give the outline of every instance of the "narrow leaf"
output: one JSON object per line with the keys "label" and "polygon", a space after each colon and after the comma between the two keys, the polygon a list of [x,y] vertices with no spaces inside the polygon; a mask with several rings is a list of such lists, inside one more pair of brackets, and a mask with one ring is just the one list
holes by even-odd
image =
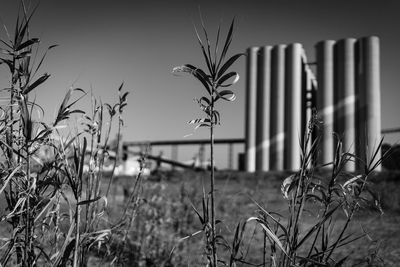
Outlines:
{"label": "narrow leaf", "polygon": [[184,65],[177,67],[173,68],[173,73],[182,72],[190,73],[191,74],[199,80],[204,86],[209,94],[211,94],[210,84],[209,80],[209,76],[201,69],[189,64],[184,64]]}
{"label": "narrow leaf", "polygon": [[[221,86],[222,87],[228,87],[236,83],[239,79],[239,74],[235,72],[231,72],[227,74],[226,74],[219,79],[217,83],[217,87]],[[222,84],[226,81],[234,76],[234,80],[230,83],[224,84]]]}
{"label": "narrow leaf", "polygon": [[16,49],[16,51],[19,51],[25,48],[34,44],[39,43],[39,38],[34,38],[30,39],[19,45]]}
{"label": "narrow leaf", "polygon": [[43,75],[34,82],[31,85],[24,89],[22,93],[25,94],[27,94],[35,88],[46,81],[50,76],[50,75],[46,73]]}
{"label": "narrow leaf", "polygon": [[211,53],[211,49],[210,40],[209,40],[207,31],[205,27],[205,25],[201,14],[200,12],[200,17],[201,25],[206,39],[207,45],[208,58],[207,56],[208,60],[209,59],[212,71],[211,73],[214,74],[215,72],[215,65],[217,64],[212,61]]}
{"label": "narrow leaf", "polygon": [[277,236],[270,230],[268,226],[263,223],[256,217],[252,217],[248,219],[247,222],[255,220],[255,221],[259,223],[259,225],[263,228],[265,232],[278,246],[284,254],[288,256],[288,255],[283,245]]}
{"label": "narrow leaf", "polygon": [[218,66],[217,69],[223,61],[227,52],[228,49],[232,40],[232,36],[234,24],[235,19],[233,19],[231,23],[230,28],[227,35],[223,50],[222,51],[221,56],[219,60]]}
{"label": "narrow leaf", "polygon": [[211,60],[207,55],[203,44],[199,35],[196,27],[194,26],[195,31],[197,38],[202,50],[203,55],[205,59],[207,67],[210,72],[210,74],[213,74],[213,69],[211,65]]}
{"label": "narrow leaf", "polygon": [[201,118],[203,119],[195,119],[188,121],[188,124],[195,124],[207,122],[210,122],[210,119],[206,118]]}
{"label": "narrow leaf", "polygon": [[210,128],[212,126],[209,124],[204,123],[197,125],[195,128],[195,130],[201,127],[206,127]]}
{"label": "narrow leaf", "polygon": [[49,51],[54,48],[58,46],[59,45],[52,45],[50,46],[49,46],[44,54],[36,67],[35,71],[34,71],[32,76],[35,76],[37,72],[40,68],[44,60],[47,55],[48,51]]}
{"label": "narrow leaf", "polygon": [[10,180],[21,167],[21,165],[20,165],[18,166],[10,173],[6,179],[2,181],[3,185],[1,189],[0,190],[0,196],[8,184]]}
{"label": "narrow leaf", "polygon": [[99,196],[93,199],[89,199],[81,201],[77,203],[78,207],[80,205],[86,205],[97,201],[102,198]]}
{"label": "narrow leaf", "polygon": [[244,53],[241,53],[237,54],[228,59],[221,68],[218,73],[217,78],[218,79],[222,76],[231,65],[240,57],[245,55]]}
{"label": "narrow leaf", "polygon": [[295,249],[297,250],[310,236],[313,232],[314,232],[319,228],[320,228],[325,221],[330,218],[333,214],[341,205],[337,205],[326,214],[325,215],[322,219],[311,228],[308,231],[302,238],[298,243]]}
{"label": "narrow leaf", "polygon": [[217,61],[217,57],[219,45],[220,30],[221,26],[221,21],[218,26],[217,34],[216,39],[214,54],[214,58],[215,62]]}
{"label": "narrow leaf", "polygon": [[232,91],[228,90],[223,90],[220,92],[218,92],[217,90],[215,91],[217,95],[214,101],[216,101],[221,98],[222,99],[226,100],[227,101],[234,101],[236,98],[236,96]]}

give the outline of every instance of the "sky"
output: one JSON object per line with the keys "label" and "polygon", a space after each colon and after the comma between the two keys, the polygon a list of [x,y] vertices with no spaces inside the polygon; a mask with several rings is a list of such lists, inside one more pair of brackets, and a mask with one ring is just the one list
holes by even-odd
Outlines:
{"label": "sky", "polygon": [[[400,91],[397,87],[400,82],[399,68],[400,56],[400,35],[398,31],[400,2],[395,0],[337,0],[333,1],[309,0],[282,0],[278,1],[264,0],[239,1],[235,0],[218,1],[176,0],[160,1],[150,0],[143,1],[101,0],[41,0],[32,21],[31,34],[40,38],[42,49],[54,43],[60,45],[49,53],[41,72],[51,73],[51,77],[36,93],[37,102],[47,111],[45,119],[49,121],[54,117],[55,111],[67,89],[72,86],[91,91],[104,102],[114,102],[117,98],[116,92],[119,85],[124,81],[124,90],[129,91],[128,104],[124,114],[125,124],[123,131],[124,141],[168,140],[189,139],[207,139],[209,132],[201,129],[194,132],[192,127],[185,122],[202,115],[193,99],[202,96],[204,88],[190,76],[175,76],[171,74],[172,68],[187,63],[204,67],[203,59],[194,32],[193,23],[199,25],[199,6],[208,30],[214,35],[220,22],[225,34],[233,17],[237,20],[229,55],[243,52],[249,47],[292,43],[297,42],[303,44],[310,62],[315,58],[313,46],[319,41],[330,39],[335,40],[351,37],[357,38],[376,34],[380,39],[381,56],[382,128],[400,127],[399,108]],[[223,103],[219,106],[222,122],[216,131],[216,138],[244,138],[245,68],[245,59],[241,58],[233,67],[242,78],[231,88],[238,95],[234,103]],[[1,0],[0,19],[12,30],[18,9],[18,0]],[[400,134],[386,136],[386,141],[393,143],[400,139]],[[221,148],[219,153],[226,158],[226,148]],[[0,79],[8,79],[1,70]],[[190,159],[189,152],[183,152],[184,157]],[[31,4],[36,5],[39,1],[31,0]],[[80,103],[87,108],[88,101]],[[0,35],[4,38],[4,31],[0,31]],[[234,152],[242,150],[239,146]]]}

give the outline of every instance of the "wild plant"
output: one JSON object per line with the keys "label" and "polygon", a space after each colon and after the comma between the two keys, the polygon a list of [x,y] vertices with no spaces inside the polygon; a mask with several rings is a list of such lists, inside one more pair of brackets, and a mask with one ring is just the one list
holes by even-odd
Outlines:
{"label": "wild plant", "polygon": [[[109,155],[108,146],[113,119],[118,117],[118,137],[123,123],[122,112],[127,103],[127,92],[122,91],[123,84],[118,88],[119,100],[115,105],[104,104],[92,97],[92,111],[89,116],[82,110],[75,108],[77,102],[87,94],[80,88],[68,90],[52,123],[45,123],[42,118],[45,111],[31,99],[31,94],[51,76],[47,73],[37,76],[49,50],[56,46],[50,46],[42,56],[38,58],[40,39],[30,37],[30,22],[34,12],[28,13],[22,0],[22,12],[17,17],[15,29],[12,36],[4,24],[7,39],[0,40],[4,47],[1,51],[0,64],[7,66],[10,76],[10,85],[0,91],[8,102],[1,106],[0,133],[1,164],[0,168],[1,180],[0,195],[4,196],[7,205],[5,212],[1,217],[1,224],[8,223],[11,229],[9,237],[2,239],[0,264],[4,266],[15,264],[26,266],[46,265],[51,266],[86,266],[92,249],[96,246],[100,247],[107,243],[113,233],[125,228],[127,224],[109,222],[104,214],[107,210],[107,200],[112,178],[104,184],[103,172],[104,162]],[[78,129],[76,133],[60,133],[68,125],[75,116],[83,116],[83,129]],[[126,208],[122,216],[129,217],[134,210]],[[114,163],[118,163],[118,148]],[[134,191],[136,202],[138,190]]]}
{"label": "wild plant", "polygon": [[[220,114],[215,105],[219,100],[234,101],[236,97],[232,90],[224,89],[234,84],[238,81],[239,77],[238,73],[233,71],[228,71],[234,62],[243,55],[242,53],[236,54],[225,60],[226,55],[232,41],[233,34],[234,20],[232,20],[226,39],[221,52],[219,53],[220,25],[218,28],[214,49],[211,48],[210,40],[202,18],[201,24],[206,42],[202,41],[196,27],[195,28],[196,35],[207,67],[207,72],[196,66],[188,64],[173,68],[173,73],[185,72],[192,75],[201,82],[206,91],[206,95],[194,100],[199,104],[201,110],[205,113],[206,117],[192,120],[187,123],[192,124],[197,124],[196,129],[200,127],[207,127],[210,131],[210,156],[211,162],[210,185],[210,191],[207,195],[203,193],[203,216],[196,210],[203,227],[206,238],[206,252],[209,266],[218,266],[217,251],[216,219],[215,208],[215,181],[214,150],[214,130],[215,126],[220,124]],[[211,202],[209,206],[209,198]]]}
{"label": "wild plant", "polygon": [[[92,95],[92,108],[91,115],[84,115],[84,133],[88,134],[88,139],[84,136],[82,145],[79,139],[77,139],[73,148],[73,160],[74,164],[65,169],[71,189],[72,189],[76,204],[75,209],[75,225],[76,229],[75,233],[74,266],[84,266],[87,264],[91,248],[95,243],[100,244],[104,244],[111,235],[112,231],[111,223],[104,224],[104,213],[107,211],[108,195],[113,176],[113,172],[107,184],[107,188],[105,193],[101,191],[104,181],[103,172],[105,159],[109,156],[109,151],[107,150],[111,128],[114,117],[118,115],[118,123],[119,125],[117,134],[118,136],[123,122],[121,115],[126,102],[127,92],[123,94],[121,92],[123,84],[118,87],[119,102],[113,106],[109,104],[104,104],[96,100]],[[88,172],[83,172],[83,165],[88,162]],[[118,148],[114,160],[114,169],[118,159]],[[71,166],[75,168],[75,172],[71,172]],[[108,110],[108,117],[105,115]]]}
{"label": "wild plant", "polygon": [[[315,114],[309,124],[302,147],[301,169],[284,180],[281,188],[283,196],[287,201],[288,207],[287,217],[267,210],[258,204],[259,216],[249,218],[248,222],[255,221],[262,227],[265,239],[264,249],[265,253],[263,266],[313,266],[342,266],[350,255],[346,255],[340,258],[336,258],[336,251],[368,235],[364,233],[357,235],[348,231],[355,215],[363,208],[373,208],[381,213],[378,199],[369,186],[368,178],[382,161],[385,155],[379,159],[379,153],[382,141],[368,161],[364,163],[364,168],[359,174],[345,173],[343,168],[348,161],[359,160],[354,154],[342,151],[342,142],[338,139],[334,160],[328,165],[331,169],[329,177],[325,177],[318,174],[312,164],[313,160],[318,154],[319,137],[312,139],[313,128],[318,127],[319,122]],[[345,223],[339,226],[336,222],[339,216],[345,216]],[[304,222],[312,220],[310,228],[304,230]]]}
{"label": "wild plant", "polygon": [[1,172],[2,176],[2,186],[0,194],[4,194],[7,204],[8,214],[2,216],[2,221],[7,221],[12,229],[12,236],[5,243],[6,250],[1,259],[1,264],[6,265],[12,255],[16,255],[17,263],[21,263],[25,266],[31,266],[35,264],[39,255],[34,232],[37,216],[42,214],[43,210],[49,200],[46,196],[52,195],[56,189],[52,184],[48,183],[47,177],[40,177],[31,169],[36,159],[35,155],[41,146],[49,144],[49,138],[52,132],[52,128],[45,124],[35,120],[34,113],[41,113],[40,107],[33,101],[29,99],[29,94],[49,78],[49,74],[45,73],[37,77],[38,72],[48,51],[56,46],[50,46],[37,63],[37,58],[39,39],[30,37],[29,24],[33,14],[28,15],[25,6],[22,2],[22,15],[18,14],[13,37],[11,36],[5,26],[6,39],[0,40],[4,47],[1,51],[0,64],[7,66],[10,76],[9,86],[1,90],[8,102],[1,107],[1,133],[0,148],[2,153],[1,157],[4,161]]}

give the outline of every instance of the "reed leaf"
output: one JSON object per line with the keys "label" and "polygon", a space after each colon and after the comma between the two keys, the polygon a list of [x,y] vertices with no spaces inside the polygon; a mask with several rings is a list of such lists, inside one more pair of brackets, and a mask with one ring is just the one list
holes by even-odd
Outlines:
{"label": "reed leaf", "polygon": [[217,79],[220,79],[224,73],[228,70],[235,61],[240,58],[240,57],[245,55],[244,53],[241,53],[234,55],[225,62],[219,70],[218,72]]}
{"label": "reed leaf", "polygon": [[236,98],[236,96],[232,91],[228,90],[224,90],[220,91],[215,91],[216,93],[216,97],[214,99],[215,102],[220,99],[222,99],[228,101],[234,101]]}
{"label": "reed leaf", "polygon": [[[239,74],[235,72],[231,72],[227,74],[226,74],[220,78],[217,82],[217,88],[220,87],[228,87],[236,83],[239,79]],[[229,83],[225,84],[223,84],[223,83],[231,78],[234,77],[233,81]]]}
{"label": "reed leaf", "polygon": [[284,254],[289,257],[289,256],[286,251],[286,250],[283,246],[283,245],[279,239],[268,226],[259,219],[260,218],[255,217],[251,217],[246,221],[248,222],[252,221],[256,221],[263,229],[269,238],[271,238],[273,242],[277,245]]}

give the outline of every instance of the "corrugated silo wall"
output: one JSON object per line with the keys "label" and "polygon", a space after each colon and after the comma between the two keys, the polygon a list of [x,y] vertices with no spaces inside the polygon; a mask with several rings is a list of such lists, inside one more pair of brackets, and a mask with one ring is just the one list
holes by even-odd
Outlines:
{"label": "corrugated silo wall", "polygon": [[247,50],[247,58],[246,67],[247,71],[246,76],[246,87],[245,122],[245,170],[249,172],[255,172],[256,152],[256,119],[256,110],[257,88],[257,69],[258,47],[252,47]]}
{"label": "corrugated silo wall", "polygon": [[369,162],[381,138],[380,80],[379,51],[379,39],[375,37],[367,37],[359,39],[349,38],[336,41],[323,41],[316,44],[318,89],[317,94],[317,108],[324,123],[324,130],[322,138],[319,164],[329,163],[333,160],[334,148],[338,140],[333,138],[334,131],[342,141],[343,152],[349,152],[356,155],[360,160],[350,161],[343,168],[347,171],[354,171],[364,169],[363,162]]}
{"label": "corrugated silo wall", "polygon": [[246,170],[250,172],[274,170],[295,170],[300,168],[300,148],[307,118],[305,97],[307,92],[311,87],[310,80],[313,76],[307,65],[304,51],[301,44],[296,44],[259,47],[248,48],[247,66],[246,115],[246,149]]}
{"label": "corrugated silo wall", "polygon": [[344,168],[348,171],[354,171],[363,167],[359,162],[368,161],[372,157],[373,147],[379,143],[381,136],[379,52],[379,40],[376,36],[358,39],[349,38],[336,41],[329,40],[316,43],[316,63],[317,67],[316,80],[309,66],[302,45],[297,43],[291,44],[248,48],[247,55],[246,107],[245,138],[246,170],[250,172],[274,170],[296,170],[300,168],[301,160],[301,148],[307,124],[311,115],[311,109],[315,106],[323,123],[323,131],[320,131],[321,145],[316,164],[320,165],[332,162],[334,156],[337,139],[332,136],[334,132],[343,140],[343,152],[353,153],[363,161],[349,161]]}

